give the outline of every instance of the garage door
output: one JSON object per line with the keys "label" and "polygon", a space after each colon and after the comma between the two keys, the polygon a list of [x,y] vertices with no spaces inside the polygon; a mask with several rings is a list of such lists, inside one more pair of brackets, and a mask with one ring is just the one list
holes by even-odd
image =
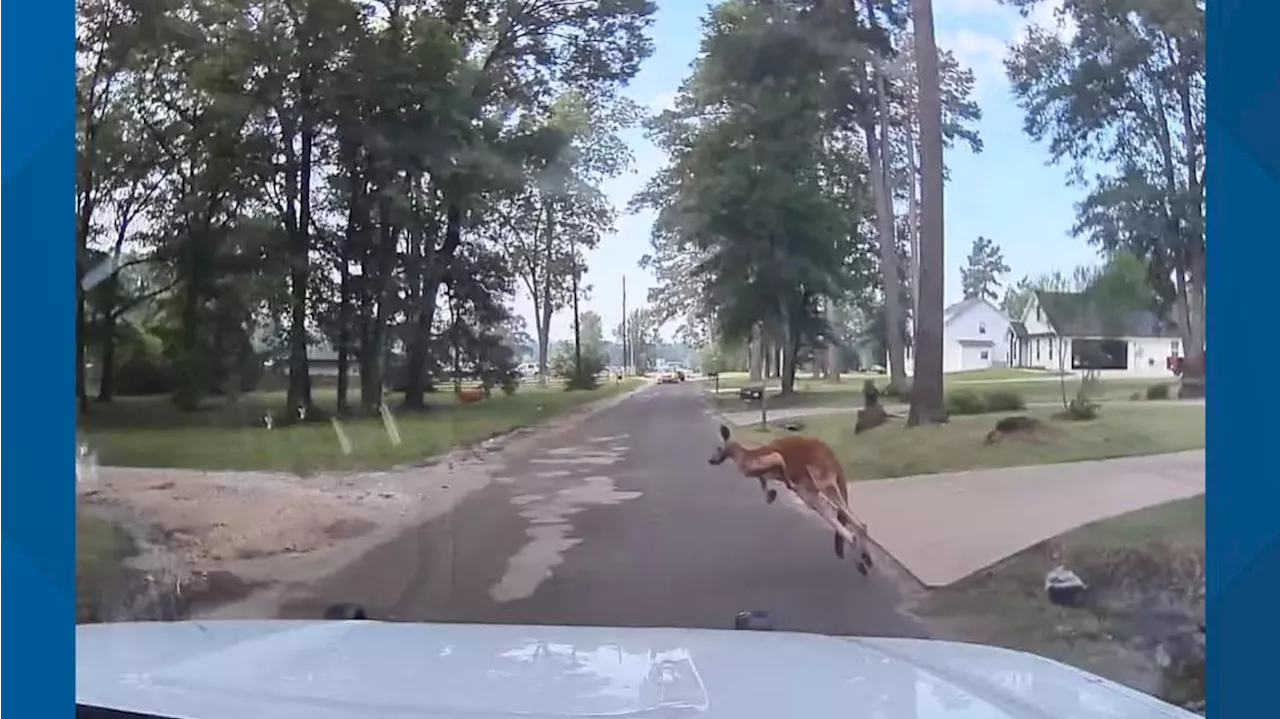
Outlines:
{"label": "garage door", "polygon": [[961,349],[961,358],[962,370],[969,370],[987,368],[992,366],[991,353],[993,349],[989,346],[982,346],[964,345]]}

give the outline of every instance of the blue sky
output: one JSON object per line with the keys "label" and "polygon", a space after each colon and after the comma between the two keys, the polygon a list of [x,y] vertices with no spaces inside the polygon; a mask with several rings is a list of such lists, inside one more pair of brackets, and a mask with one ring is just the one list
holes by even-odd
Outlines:
{"label": "blue sky", "polygon": [[[980,156],[958,147],[945,157],[952,174],[945,193],[946,291],[948,302],[960,299],[960,268],[973,240],[981,234],[998,242],[1012,271],[1006,281],[1094,262],[1095,251],[1069,235],[1079,191],[1066,185],[1066,168],[1047,166],[1048,152],[1022,133],[1022,114],[1011,98],[1001,63],[1008,44],[1032,21],[1042,25],[1052,22],[1051,5],[1044,5],[1029,22],[993,0],[934,0],[938,45],[952,51],[977,75],[977,99],[985,114],[979,129],[986,146]],[[622,317],[621,284],[625,275],[629,309],[641,304],[654,279],[638,267],[638,261],[649,249],[650,214],[621,216],[615,235],[605,238],[588,258],[590,270],[586,280],[594,289],[582,307],[601,313],[608,337]],[[701,16],[709,5],[699,0],[660,0],[655,27],[656,50],[628,92],[634,99],[656,109],[666,104],[675,93],[698,49]],[[664,156],[637,131],[629,138],[636,157],[635,171],[612,182],[606,190],[622,208],[639,186],[663,164]],[[562,312],[552,321],[552,340],[572,337],[570,312]],[[532,304],[522,293],[515,308],[532,323]]]}

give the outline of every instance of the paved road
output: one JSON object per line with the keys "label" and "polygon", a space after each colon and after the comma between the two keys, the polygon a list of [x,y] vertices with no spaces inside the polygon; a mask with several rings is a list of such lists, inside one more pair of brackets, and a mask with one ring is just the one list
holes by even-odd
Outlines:
{"label": "paved road", "polygon": [[901,579],[885,572],[889,562],[882,556],[870,578],[858,575],[851,557],[842,562],[832,554],[829,532],[817,519],[782,501],[766,506],[756,483],[736,475],[728,466],[710,467],[706,461],[716,444],[715,422],[697,388],[681,385],[649,388],[567,431],[536,454],[509,462],[501,479],[463,501],[454,511],[390,542],[315,589],[315,596],[283,608],[283,616],[314,616],[323,602],[358,601],[382,617],[417,621],[729,628],[737,611],[769,609],[777,629],[851,635],[920,636],[925,632],[917,621],[898,610],[902,603]]}

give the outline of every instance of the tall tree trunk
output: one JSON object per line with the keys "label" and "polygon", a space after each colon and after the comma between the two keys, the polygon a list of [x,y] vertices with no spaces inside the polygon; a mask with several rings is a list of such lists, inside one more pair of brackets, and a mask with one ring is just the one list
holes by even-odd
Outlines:
{"label": "tall tree trunk", "polygon": [[[915,337],[915,324],[919,311],[920,255],[919,210],[919,171],[916,159],[917,145],[914,128],[909,125],[909,139],[907,148],[908,168],[908,213],[907,232],[911,258],[910,263],[912,313],[912,336]],[[918,109],[912,107],[912,113],[918,116]]]}
{"label": "tall tree trunk", "polygon": [[1205,296],[1204,292],[1205,254],[1202,248],[1194,247],[1187,253],[1189,270],[1186,280],[1187,329],[1183,334],[1183,364],[1179,394],[1180,398],[1196,398],[1205,396],[1205,336]]}
{"label": "tall tree trunk", "polygon": [[117,320],[114,309],[102,313],[102,333],[100,357],[99,382],[97,401],[101,403],[107,403],[113,401],[116,391],[116,372]]}
{"label": "tall tree trunk", "polygon": [[412,409],[425,409],[425,392],[429,382],[426,367],[440,286],[444,283],[462,237],[462,206],[455,202],[449,202],[445,212],[445,236],[437,248],[434,235],[438,230],[438,220],[432,220],[430,235],[423,244],[423,283],[420,306],[410,345],[410,353],[406,366],[407,374],[404,401],[405,406]]}
{"label": "tall tree trunk", "polygon": [[[871,68],[871,82],[864,82],[864,87],[874,87],[877,108],[873,118],[870,113],[863,119],[862,127],[867,147],[872,183],[872,191],[876,212],[885,311],[887,324],[886,339],[887,366],[891,386],[901,389],[907,387],[904,363],[904,339],[901,333],[903,321],[900,269],[897,248],[892,188],[889,171],[891,150],[889,146],[887,84],[880,68]],[[872,0],[867,0],[868,24],[873,30],[878,27]],[[863,68],[863,79],[867,80],[867,68]]]}
{"label": "tall tree trunk", "polygon": [[570,254],[574,265],[572,272],[572,300],[575,364],[575,374],[579,382],[584,381],[583,374],[581,347],[581,335],[579,301],[579,274],[576,255],[571,250]]}
{"label": "tall tree trunk", "polygon": [[76,371],[75,378],[77,403],[81,414],[87,414],[89,410],[87,387],[87,347],[87,313],[85,293],[81,286],[81,278],[77,275],[76,282]]}
{"label": "tall tree trunk", "polygon": [[915,368],[907,426],[945,422],[946,418],[943,391],[943,303],[944,299],[943,152],[939,69],[931,0],[911,0],[918,76],[921,181],[920,276],[920,315],[917,320],[918,335],[915,339]]}
{"label": "tall tree trunk", "polygon": [[[824,364],[824,376],[827,380],[839,382],[842,369],[841,364],[840,347],[833,337],[826,350],[826,360]],[[843,311],[838,301],[828,300],[833,331],[837,328],[843,326]]]}
{"label": "tall tree trunk", "polygon": [[540,314],[535,318],[536,330],[538,334],[539,362],[539,381],[544,384],[547,380],[549,360],[549,338],[550,324],[554,314],[551,282],[554,238],[554,219],[549,205],[544,205],[543,209],[546,219],[544,230],[543,258],[542,263],[543,276],[541,290]]}
{"label": "tall tree trunk", "polygon": [[763,332],[762,326],[758,323],[752,327],[752,334],[748,348],[748,366],[749,380],[753,382],[762,381],[765,376],[764,371],[765,354]]}
{"label": "tall tree trunk", "polygon": [[799,335],[793,330],[792,314],[790,310],[789,298],[781,303],[780,339],[776,346],[778,353],[776,357],[780,389],[780,396],[786,396],[794,394],[796,370],[796,357],[799,343],[794,339]]}
{"label": "tall tree trunk", "polygon": [[374,307],[372,320],[368,332],[369,345],[363,348],[361,387],[361,401],[367,412],[377,410],[384,402],[383,392],[386,376],[387,334],[390,315],[391,275],[396,257],[396,230],[393,225],[391,202],[385,193],[380,193],[378,204],[378,236],[371,296]]}
{"label": "tall tree trunk", "polygon": [[[287,405],[291,411],[312,408],[312,398],[306,325],[308,305],[308,286],[310,278],[311,220],[311,177],[314,134],[304,111],[301,132],[301,154],[296,162],[286,162],[286,227],[289,236],[290,286],[289,375],[287,397]],[[286,141],[291,142],[292,133],[286,133]]]}

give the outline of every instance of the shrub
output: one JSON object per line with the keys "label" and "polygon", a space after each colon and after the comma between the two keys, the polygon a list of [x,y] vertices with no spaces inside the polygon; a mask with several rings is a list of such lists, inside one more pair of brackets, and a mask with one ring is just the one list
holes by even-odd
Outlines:
{"label": "shrub", "polygon": [[983,397],[987,410],[991,412],[1019,411],[1025,409],[1026,403],[1022,395],[1015,391],[1009,390],[993,390],[985,393]]}
{"label": "shrub", "polygon": [[1146,388],[1146,398],[1149,400],[1165,400],[1170,398],[1170,386],[1165,383],[1157,383]]}
{"label": "shrub", "polygon": [[172,365],[160,357],[149,353],[138,352],[123,359],[115,368],[115,392],[121,396],[151,396],[168,394],[174,392],[177,386],[176,377]]}
{"label": "shrub", "polygon": [[1097,419],[1100,409],[1099,405],[1080,398],[1076,398],[1070,402],[1065,411],[1057,415],[1056,418],[1074,421],[1089,421]]}
{"label": "shrub", "polygon": [[581,373],[577,372],[571,363],[567,373],[566,390],[589,390],[599,387],[599,377],[604,368],[604,359],[599,355],[583,352],[581,359]]}
{"label": "shrub", "polygon": [[511,396],[516,393],[520,386],[520,374],[516,371],[511,371],[504,376],[501,382],[501,389],[505,396]]}
{"label": "shrub", "polygon": [[988,409],[984,397],[975,392],[967,390],[960,390],[948,394],[946,398],[946,410],[949,415],[973,415],[985,413]]}
{"label": "shrub", "polygon": [[909,402],[911,398],[911,384],[899,387],[889,383],[880,393],[882,396],[894,398]]}

